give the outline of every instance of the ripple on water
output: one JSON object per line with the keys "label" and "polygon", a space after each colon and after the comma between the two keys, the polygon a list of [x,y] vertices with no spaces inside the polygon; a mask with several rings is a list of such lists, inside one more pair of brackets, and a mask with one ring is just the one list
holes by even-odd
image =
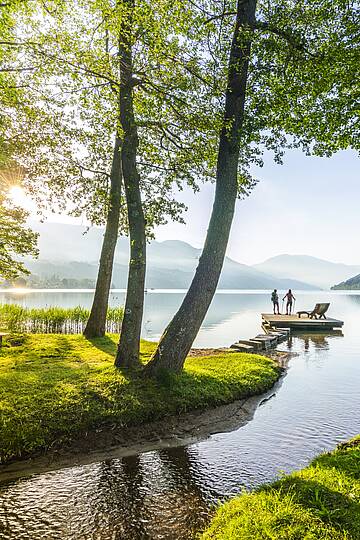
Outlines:
{"label": "ripple on water", "polygon": [[[322,335],[294,338],[282,347],[300,353],[291,362],[289,372],[271,400],[267,401],[257,410],[253,421],[232,433],[218,434],[197,444],[76,467],[41,474],[0,485],[0,540],[127,540],[193,538],[193,532],[202,528],[209,518],[213,504],[222,499],[240,493],[242,489],[254,487],[307,464],[313,456],[360,432],[360,400],[358,391],[360,379],[360,338],[355,324],[344,338]],[[236,338],[242,315],[238,308],[234,316],[234,338]],[[257,324],[258,313],[245,312],[246,324]],[[338,313],[346,311],[346,296],[337,296]],[[352,303],[351,319],[360,319],[360,303]],[[231,317],[227,322],[227,332],[231,325]],[[256,295],[256,302],[261,301],[261,295]],[[218,332],[215,324],[213,332]]]}

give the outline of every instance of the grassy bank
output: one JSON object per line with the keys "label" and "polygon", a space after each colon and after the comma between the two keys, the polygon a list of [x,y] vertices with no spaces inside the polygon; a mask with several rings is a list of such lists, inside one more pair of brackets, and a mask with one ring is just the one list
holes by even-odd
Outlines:
{"label": "grassy bank", "polygon": [[[0,327],[12,332],[23,333],[46,333],[77,334],[82,333],[90,315],[90,310],[79,306],[72,308],[53,307],[37,308],[30,308],[15,304],[4,304],[0,306]],[[123,307],[116,308],[108,308],[106,322],[106,332],[120,333],[123,316]]]}
{"label": "grassy bank", "polygon": [[333,452],[321,455],[306,468],[282,479],[251,494],[244,494],[226,503],[220,507],[208,530],[201,536],[202,540],[352,540],[360,540],[360,436],[348,443],[342,444]]}
{"label": "grassy bank", "polygon": [[[272,386],[279,376],[279,370],[272,360],[260,356],[239,353],[187,359],[184,372],[177,376],[164,375],[159,381],[147,380],[113,368],[113,359],[116,349],[117,336],[108,336],[90,341],[79,335],[49,335],[27,335],[21,338],[7,340],[0,352],[0,461],[4,462],[12,458],[24,456],[60,443],[69,441],[72,437],[100,427],[137,425],[152,420],[198,408],[206,408],[263,392]],[[154,343],[142,342],[141,356],[143,363],[147,361],[155,347]]]}

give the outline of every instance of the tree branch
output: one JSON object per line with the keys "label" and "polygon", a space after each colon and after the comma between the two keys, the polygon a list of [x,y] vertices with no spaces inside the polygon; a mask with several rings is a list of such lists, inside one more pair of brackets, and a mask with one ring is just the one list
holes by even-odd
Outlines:
{"label": "tree branch", "polygon": [[42,44],[34,42],[1,41],[0,40],[0,45],[5,45],[17,47],[30,47],[33,54],[37,55],[59,62],[63,63],[83,73],[108,81],[113,89],[115,88],[119,88],[120,84],[109,76],[103,73],[100,73],[85,66],[82,66],[77,63],[47,52],[42,49]]}
{"label": "tree branch", "polygon": [[221,20],[229,16],[234,16],[236,15],[236,11],[227,11],[220,14],[215,14],[206,20],[204,24],[208,24],[213,21],[221,19]]}
{"label": "tree branch", "polygon": [[273,26],[268,22],[256,21],[253,27],[256,30],[260,30],[274,34],[284,39],[297,50],[304,51],[308,52],[306,48],[306,45],[304,41],[300,39],[297,35],[290,31],[278,28]]}
{"label": "tree branch", "polygon": [[81,163],[77,162],[75,163],[78,168],[79,168],[81,175],[83,171],[91,172],[91,173],[103,175],[109,177],[110,177],[110,175],[109,173],[105,171],[97,170],[85,167]]}
{"label": "tree branch", "polygon": [[18,72],[29,71],[33,71],[38,68],[36,67],[38,66],[34,66],[32,67],[26,67],[20,68],[22,67],[16,68],[9,68],[11,67],[0,68],[0,72],[4,73],[5,72]]}
{"label": "tree branch", "polygon": [[[251,29],[263,31],[271,33],[276,35],[284,39],[291,45],[296,49],[301,51],[310,52],[306,49],[306,45],[304,41],[300,39],[297,35],[290,31],[273,26],[271,23],[263,21],[256,21],[253,25],[249,25]],[[236,15],[236,11],[227,11],[220,14],[215,14],[206,20],[204,24],[208,24],[213,21]]]}

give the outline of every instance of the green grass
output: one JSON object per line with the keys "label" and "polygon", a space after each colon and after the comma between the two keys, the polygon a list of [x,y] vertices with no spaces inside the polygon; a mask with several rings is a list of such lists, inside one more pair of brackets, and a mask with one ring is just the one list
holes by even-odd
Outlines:
{"label": "green grass", "polygon": [[252,494],[246,493],[226,503],[219,508],[209,528],[201,537],[202,540],[348,540],[360,540],[360,437],[338,447],[335,451],[319,456],[305,469],[285,477],[269,486],[264,486]]}
{"label": "green grass", "polygon": [[[4,304],[0,306],[0,327],[11,332],[24,333],[52,333],[73,334],[82,333],[90,314],[90,310],[86,309],[81,306],[70,308],[55,307],[35,308],[30,308],[15,304]],[[123,316],[123,307],[116,308],[108,308],[106,323],[106,331],[116,333],[120,333]]]}
{"label": "green grass", "polygon": [[[0,462],[28,455],[48,448],[52,445],[71,440],[75,436],[98,427],[135,425],[194,409],[218,405],[265,391],[272,386],[279,376],[279,369],[272,360],[256,355],[237,353],[207,357],[187,359],[184,372],[179,375],[168,375],[164,373],[160,380],[145,380],[135,373],[131,374],[114,368],[113,363],[118,336],[108,335],[104,338],[89,340],[80,335],[48,335],[27,335],[6,340],[0,352]],[[141,356],[143,362],[147,362],[156,344],[142,341]]]}

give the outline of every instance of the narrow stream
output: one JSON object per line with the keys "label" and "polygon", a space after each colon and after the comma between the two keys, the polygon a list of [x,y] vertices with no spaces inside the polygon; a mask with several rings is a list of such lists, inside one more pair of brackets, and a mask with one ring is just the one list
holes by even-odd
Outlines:
{"label": "narrow stream", "polygon": [[[206,524],[216,503],[249,488],[274,479],[281,474],[305,466],[313,456],[360,432],[360,296],[326,293],[331,302],[331,315],[345,320],[344,335],[310,335],[294,337],[279,348],[296,352],[283,383],[270,398],[259,407],[250,423],[230,433],[218,434],[196,444],[67,468],[0,483],[0,540],[92,540],[189,539]],[[198,346],[222,345],[239,337],[247,337],[259,331],[259,313],[268,301],[268,295],[248,294],[241,295],[217,295],[198,341]],[[312,305],[323,293],[298,297],[299,310],[304,305]],[[216,321],[214,309],[219,303],[228,316]],[[152,314],[148,304],[148,318]],[[156,337],[156,324],[152,334]]]}

